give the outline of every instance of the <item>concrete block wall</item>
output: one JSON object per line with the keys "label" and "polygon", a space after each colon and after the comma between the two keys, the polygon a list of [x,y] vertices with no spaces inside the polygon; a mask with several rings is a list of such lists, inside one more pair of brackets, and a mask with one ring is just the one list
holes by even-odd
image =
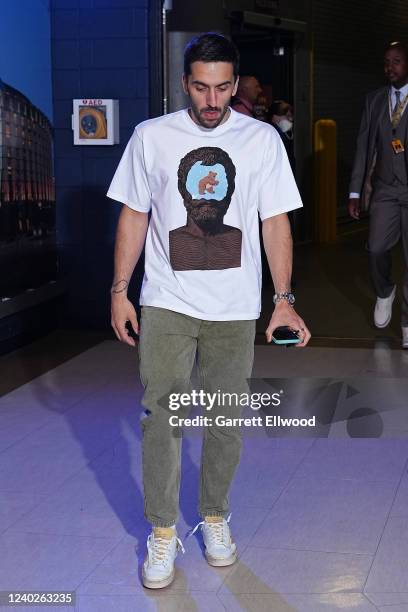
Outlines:
{"label": "concrete block wall", "polygon": [[[120,205],[106,198],[105,194],[118,162],[136,124],[149,117],[149,30],[148,0],[51,0],[51,34],[55,143],[55,165],[57,196],[57,238],[59,253],[60,277],[67,279],[69,290],[62,315],[62,324],[100,329],[109,326],[109,290],[112,278],[114,236]],[[120,100],[120,144],[111,146],[74,146],[71,125],[72,103],[73,98],[111,98]],[[140,279],[140,265],[136,275]]]}

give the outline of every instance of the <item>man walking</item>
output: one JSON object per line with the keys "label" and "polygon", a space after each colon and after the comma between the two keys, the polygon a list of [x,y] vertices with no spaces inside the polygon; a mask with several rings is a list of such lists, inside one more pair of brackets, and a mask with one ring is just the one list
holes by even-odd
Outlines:
{"label": "man walking", "polygon": [[408,101],[408,48],[403,44],[395,41],[385,50],[384,69],[389,85],[368,94],[358,136],[356,152],[350,185],[349,213],[353,219],[359,219],[360,211],[368,208],[368,199],[370,195],[369,237],[368,242],[371,275],[377,297],[374,313],[374,323],[379,328],[387,327],[392,318],[392,306],[396,293],[396,286],[392,280],[391,271],[391,250],[402,237],[405,265],[401,322],[402,330],[402,348],[408,348],[408,208],[407,135],[408,115],[406,108]]}
{"label": "man walking", "polygon": [[[181,544],[176,531],[179,507],[181,432],[170,424],[169,397],[189,390],[191,372],[196,359],[205,392],[237,394],[247,391],[253,362],[255,322],[260,312],[261,264],[258,224],[258,212],[262,220],[265,247],[275,286],[275,308],[266,332],[268,343],[276,326],[287,325],[299,331],[303,347],[311,336],[305,324],[295,311],[290,286],[292,251],[291,235],[286,212],[302,205],[284,149],[276,132],[271,126],[234,112],[228,105],[238,86],[238,53],[234,45],[222,35],[208,32],[192,40],[185,50],[183,86],[190,99],[190,108],[143,122],[137,126],[127,146],[108,191],[108,196],[125,204],[119,218],[115,250],[115,268],[112,289],[112,324],[118,339],[131,345],[136,344],[125,329],[127,320],[139,334],[135,309],[126,296],[128,284],[145,242],[145,272],[140,301],[142,308],[139,349],[141,379],[145,390],[141,423],[143,435],[143,480],[146,518],[152,525],[143,566],[143,585],[161,589],[174,579],[174,561]],[[240,458],[242,435],[239,427],[216,425],[215,416],[240,417],[241,407],[233,403],[229,405],[214,405],[207,414],[213,419],[204,429],[198,510],[208,564],[219,566],[231,565],[238,556],[229,528],[229,489]],[[181,419],[188,414],[190,406],[180,405],[177,415]]]}

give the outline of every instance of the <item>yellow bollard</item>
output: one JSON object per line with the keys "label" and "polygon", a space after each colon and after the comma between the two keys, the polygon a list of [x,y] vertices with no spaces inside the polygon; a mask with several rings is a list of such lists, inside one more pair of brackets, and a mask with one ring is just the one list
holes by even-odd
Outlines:
{"label": "yellow bollard", "polygon": [[336,133],[336,124],[334,120],[328,119],[321,119],[315,122],[314,129],[314,235],[316,242],[331,243],[336,241],[337,211],[337,166]]}

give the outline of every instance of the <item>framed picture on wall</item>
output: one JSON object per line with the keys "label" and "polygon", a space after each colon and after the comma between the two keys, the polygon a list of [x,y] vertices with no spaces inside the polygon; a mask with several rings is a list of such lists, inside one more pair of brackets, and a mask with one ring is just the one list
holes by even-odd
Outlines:
{"label": "framed picture on wall", "polygon": [[74,99],[73,104],[72,127],[74,134],[74,145],[111,145],[119,143],[119,101],[110,99]]}

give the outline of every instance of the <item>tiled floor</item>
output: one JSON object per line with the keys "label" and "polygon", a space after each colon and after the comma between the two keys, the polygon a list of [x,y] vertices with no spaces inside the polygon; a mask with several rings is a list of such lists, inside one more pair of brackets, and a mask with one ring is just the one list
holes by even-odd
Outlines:
{"label": "tiled floor", "polygon": [[[212,568],[205,563],[199,536],[185,541],[186,553],[177,558],[177,576],[172,586],[156,593],[143,588],[139,579],[149,527],[144,520],[141,481],[139,415],[142,390],[138,381],[136,351],[113,341],[104,341],[4,395],[0,402],[0,590],[76,590],[76,610],[87,612],[173,611],[329,612],[337,610],[396,612],[408,611],[408,480],[407,353],[380,344],[371,349],[310,347],[307,351],[257,345],[253,378],[282,388],[293,412],[316,413],[323,427],[294,435],[275,435],[263,428],[245,430],[242,460],[231,493],[231,526],[241,554],[237,564],[228,568]],[[178,529],[182,538],[197,521],[196,507],[201,431],[186,433],[183,446],[183,476]]]}

